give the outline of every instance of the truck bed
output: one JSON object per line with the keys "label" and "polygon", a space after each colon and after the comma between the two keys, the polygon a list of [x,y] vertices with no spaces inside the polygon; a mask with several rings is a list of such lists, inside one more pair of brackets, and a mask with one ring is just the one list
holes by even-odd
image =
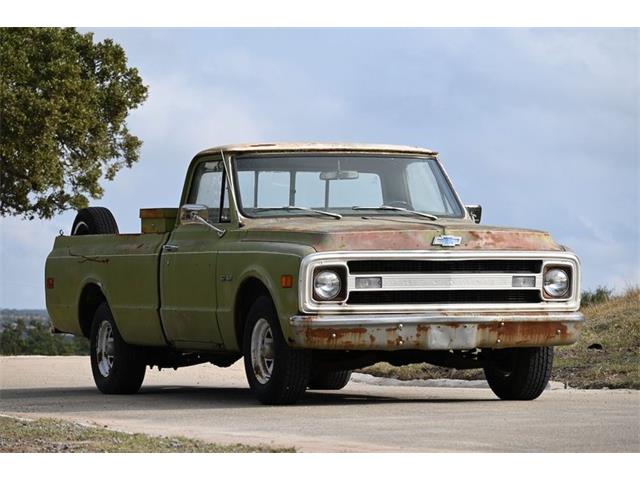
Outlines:
{"label": "truck bed", "polygon": [[45,270],[47,294],[47,308],[54,327],[61,331],[81,335],[82,331],[78,309],[79,300],[85,287],[92,283],[101,286],[116,320],[122,337],[128,342],[143,345],[165,345],[166,341],[162,329],[159,314],[159,262],[162,245],[166,242],[169,234],[141,234],[61,236],[56,238],[53,249],[47,260]]}

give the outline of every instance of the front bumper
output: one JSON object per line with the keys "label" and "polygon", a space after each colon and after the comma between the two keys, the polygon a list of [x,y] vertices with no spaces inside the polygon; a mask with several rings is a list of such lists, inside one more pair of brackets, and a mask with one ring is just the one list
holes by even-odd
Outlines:
{"label": "front bumper", "polygon": [[463,350],[476,348],[491,348],[532,347],[566,345],[576,342],[584,321],[583,315],[579,312],[565,313],[485,313],[479,314],[434,312],[424,314],[402,315],[395,314],[383,315],[298,315],[290,318],[291,345],[300,348],[340,350]]}

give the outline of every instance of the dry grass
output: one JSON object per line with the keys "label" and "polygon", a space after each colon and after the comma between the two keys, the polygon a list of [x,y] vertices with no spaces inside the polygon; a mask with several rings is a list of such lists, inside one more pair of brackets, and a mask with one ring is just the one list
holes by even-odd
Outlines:
{"label": "dry grass", "polygon": [[[588,306],[582,310],[586,318],[586,323],[579,341],[574,345],[556,349],[553,379],[564,382],[573,387],[584,388],[640,388],[640,289],[635,288],[618,297],[614,297],[605,302]],[[602,349],[588,348],[601,345]]]}
{"label": "dry grass", "polygon": [[[593,303],[582,310],[586,318],[585,326],[578,342],[572,346],[556,348],[552,380],[559,381],[576,388],[625,388],[640,389],[640,288],[632,288],[623,295],[606,299],[600,303]],[[460,370],[437,367],[425,363],[396,367],[383,362],[361,370],[368,374],[405,380],[414,379],[450,378],[470,380],[484,379],[483,371],[478,369],[470,370]],[[599,346],[603,348],[593,348]]]}
{"label": "dry grass", "polygon": [[295,452],[295,449],[279,449],[268,446],[251,446],[239,444],[224,445],[211,443],[180,437],[158,437],[140,434],[131,434],[109,430],[104,428],[85,426],[70,422],[52,419],[24,420],[0,415],[0,452],[27,453],[99,453],[106,452],[129,453],[246,453],[257,452],[262,453]]}

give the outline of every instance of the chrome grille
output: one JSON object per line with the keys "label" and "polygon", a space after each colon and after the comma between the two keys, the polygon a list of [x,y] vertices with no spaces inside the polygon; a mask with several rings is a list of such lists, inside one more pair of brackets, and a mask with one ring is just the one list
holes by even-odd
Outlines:
{"label": "chrome grille", "polygon": [[[577,257],[571,252],[547,251],[352,251],[348,252],[322,252],[306,256],[301,264],[299,297],[301,311],[309,313],[358,313],[448,311],[575,311],[579,306],[580,277]],[[317,301],[312,296],[314,270],[332,267],[346,269],[346,297],[332,301]],[[568,269],[572,278],[570,295],[566,298],[552,299],[543,295],[543,272],[547,265],[560,266]]]}
{"label": "chrome grille", "polygon": [[474,259],[472,260],[365,260],[348,261],[347,264],[351,273],[365,274],[386,273],[475,273],[479,272],[488,273],[541,273],[542,260],[515,260],[493,259]]}
{"label": "chrome grille", "polygon": [[356,305],[369,304],[373,305],[388,304],[432,304],[487,303],[538,303],[542,301],[539,290],[418,290],[416,291],[354,291],[350,293],[347,304]]}

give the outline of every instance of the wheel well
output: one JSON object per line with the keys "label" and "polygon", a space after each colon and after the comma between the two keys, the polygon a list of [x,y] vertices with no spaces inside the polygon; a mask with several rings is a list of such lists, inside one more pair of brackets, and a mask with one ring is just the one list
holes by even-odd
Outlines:
{"label": "wheel well", "polygon": [[79,319],[81,331],[85,337],[89,338],[94,314],[99,305],[105,301],[106,299],[100,287],[95,284],[88,284],[83,289],[79,303]]}
{"label": "wheel well", "polygon": [[239,347],[242,348],[242,341],[244,329],[244,320],[254,302],[259,296],[264,295],[271,298],[271,294],[262,281],[254,277],[246,279],[241,285],[236,298],[234,312],[234,323],[237,342]]}

